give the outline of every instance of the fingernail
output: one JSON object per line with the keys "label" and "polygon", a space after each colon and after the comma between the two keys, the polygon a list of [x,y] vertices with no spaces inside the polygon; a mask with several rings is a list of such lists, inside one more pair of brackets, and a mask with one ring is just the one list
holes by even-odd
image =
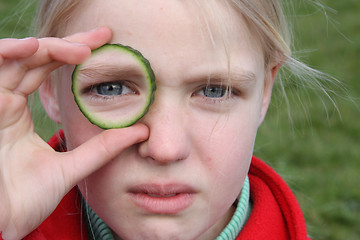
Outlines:
{"label": "fingernail", "polygon": [[93,32],[98,30],[100,27],[97,27],[92,29],[88,32]]}
{"label": "fingernail", "polygon": [[20,40],[24,41],[27,40],[35,38],[33,37],[25,37],[27,38],[19,39]]}
{"label": "fingernail", "polygon": [[72,44],[78,46],[86,46],[88,45],[80,43],[74,42],[69,42]]}

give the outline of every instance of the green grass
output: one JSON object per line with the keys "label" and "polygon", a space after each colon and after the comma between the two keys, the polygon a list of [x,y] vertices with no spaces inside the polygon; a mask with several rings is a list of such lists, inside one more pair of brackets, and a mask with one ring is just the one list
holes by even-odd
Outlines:
{"label": "green grass", "polygon": [[[256,154],[269,162],[287,181],[295,192],[303,210],[312,236],[316,239],[360,239],[360,190],[357,184],[360,182],[360,120],[359,103],[360,83],[358,79],[360,72],[359,64],[360,48],[360,23],[358,19],[360,8],[360,1],[355,0],[333,1],[323,1],[328,6],[337,10],[337,13],[327,12],[329,20],[325,14],[314,7],[298,3],[295,21],[297,46],[301,49],[310,50],[303,59],[310,65],[332,75],[342,81],[347,87],[355,102],[340,97],[336,98],[341,117],[336,112],[334,108],[325,96],[320,96],[314,92],[308,91],[307,95],[299,89],[289,89],[291,94],[299,94],[305,97],[301,101],[308,107],[304,111],[298,101],[291,104],[292,125],[288,120],[286,106],[281,101],[281,97],[275,98],[264,124],[259,131],[256,147]],[[326,103],[329,113],[323,108],[322,99]]]}
{"label": "green grass", "polygon": [[[359,58],[360,54],[360,23],[359,19],[360,1],[356,0],[328,0],[323,2],[338,12],[327,11],[328,19],[324,13],[317,8],[305,3],[307,1],[296,1],[295,7],[297,14],[294,19],[296,45],[299,49],[310,50],[298,53],[306,63],[339,79],[345,84],[354,101],[340,97],[335,97],[341,115],[336,112],[329,99],[315,91],[303,90],[292,83],[286,83],[290,104],[291,122],[288,116],[289,110],[280,94],[275,90],[275,95],[266,119],[259,131],[255,149],[255,154],[265,160],[279,172],[287,181],[295,193],[304,212],[310,234],[316,239],[338,240],[342,239],[353,240],[360,239],[360,189],[358,185],[360,181],[360,113],[359,109],[360,83],[358,79],[360,72]],[[0,26],[0,37],[23,37],[28,35],[27,26],[32,14],[25,14],[20,22],[18,18],[19,14],[13,14],[17,0],[0,0],[0,19],[5,19]],[[37,130],[42,137],[47,138],[54,132],[54,126],[45,115],[36,99],[34,109],[34,116]],[[300,101],[296,96],[302,96]],[[7,19],[9,15],[13,16]]]}
{"label": "green grass", "polygon": [[19,38],[29,36],[30,28],[30,23],[33,15],[33,11],[36,1],[37,0],[18,1],[20,0],[0,0],[0,37],[2,38],[15,37]]}

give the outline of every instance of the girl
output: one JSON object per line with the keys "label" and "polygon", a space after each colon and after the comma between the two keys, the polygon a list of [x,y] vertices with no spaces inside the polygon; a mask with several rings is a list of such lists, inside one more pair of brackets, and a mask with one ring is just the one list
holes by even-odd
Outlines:
{"label": "girl", "polygon": [[[107,0],[76,1],[72,0],[42,0],[40,4],[38,15],[40,39],[3,39],[0,43],[0,227],[3,239],[254,239],[308,239],[304,219],[294,196],[280,177],[269,167],[252,155],[256,133],[265,116],[270,100],[274,80],[279,68],[286,62],[291,62],[289,40],[282,10],[278,0],[221,1]],[[89,121],[79,110],[71,90],[71,81],[74,65],[81,64],[90,56],[91,51],[107,43],[128,45],[140,51],[149,61],[154,72],[157,88],[154,100],[147,114],[131,127],[119,129],[103,130]],[[131,68],[116,65],[109,59],[95,59],[89,70],[95,75],[89,92],[98,104],[105,106],[138,94],[127,83],[139,73]],[[27,104],[27,96],[39,88],[44,109],[53,120],[62,124],[62,130],[47,144],[35,133]],[[113,92],[113,88],[128,90]]]}

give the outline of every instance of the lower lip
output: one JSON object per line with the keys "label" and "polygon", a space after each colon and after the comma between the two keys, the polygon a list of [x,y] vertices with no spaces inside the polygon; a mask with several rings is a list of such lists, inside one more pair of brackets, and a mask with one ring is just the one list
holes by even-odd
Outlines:
{"label": "lower lip", "polygon": [[145,193],[130,193],[130,197],[134,204],[138,206],[146,211],[150,213],[159,214],[171,214],[173,215],[179,213],[187,208],[191,206],[194,201],[195,197],[193,193],[182,193],[167,197],[157,197],[149,195]]}

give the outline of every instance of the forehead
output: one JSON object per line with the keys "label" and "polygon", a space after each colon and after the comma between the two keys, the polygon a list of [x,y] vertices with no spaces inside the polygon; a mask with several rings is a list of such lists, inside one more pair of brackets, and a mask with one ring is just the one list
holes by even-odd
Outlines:
{"label": "forehead", "polygon": [[222,68],[227,68],[229,59],[233,65],[253,68],[259,66],[263,67],[263,56],[257,41],[253,38],[250,30],[241,15],[233,8],[220,1],[167,0],[105,0],[90,0],[78,7],[67,30],[67,34],[90,29],[97,26],[107,26],[111,28],[114,34],[112,42],[131,46],[143,53],[152,63],[156,61],[157,66],[168,66],[172,63],[177,63],[174,68],[197,66],[211,69],[215,66]]}

